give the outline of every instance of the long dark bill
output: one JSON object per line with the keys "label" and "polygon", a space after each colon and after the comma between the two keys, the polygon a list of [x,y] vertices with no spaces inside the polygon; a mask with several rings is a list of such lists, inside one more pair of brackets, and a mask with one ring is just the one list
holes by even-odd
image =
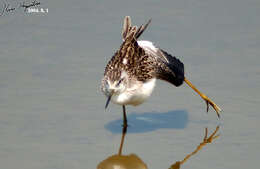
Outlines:
{"label": "long dark bill", "polygon": [[110,96],[112,95],[108,96],[107,101],[105,106],[105,110],[108,106],[112,96]]}

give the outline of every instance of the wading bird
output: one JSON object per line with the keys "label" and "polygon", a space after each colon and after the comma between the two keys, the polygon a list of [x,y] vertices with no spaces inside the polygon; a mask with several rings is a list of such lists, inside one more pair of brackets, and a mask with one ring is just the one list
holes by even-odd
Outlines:
{"label": "wading bird", "polygon": [[204,94],[199,91],[184,75],[184,65],[180,60],[161,49],[153,45],[153,43],[149,41],[139,40],[138,39],[152,21],[150,19],[146,24],[139,27],[131,25],[131,20],[129,16],[125,16],[122,33],[123,42],[120,47],[108,63],[105,69],[104,76],[101,83],[101,90],[107,97],[107,101],[105,107],[106,109],[111,99],[116,104],[122,105],[123,111],[123,125],[127,127],[127,120],[125,106],[128,105],[132,105],[136,106],[144,102],[151,94],[155,86],[156,79],[164,80],[176,86],[177,87],[181,85],[185,82],[194,90],[199,94],[206,103],[207,107],[207,112],[210,104],[215,110],[218,117],[220,117],[219,113],[222,109],[218,106]]}

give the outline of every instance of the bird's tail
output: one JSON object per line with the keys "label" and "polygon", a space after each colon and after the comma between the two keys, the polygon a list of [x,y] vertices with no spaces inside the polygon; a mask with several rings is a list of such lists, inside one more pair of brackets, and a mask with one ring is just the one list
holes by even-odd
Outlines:
{"label": "bird's tail", "polygon": [[131,20],[130,16],[126,16],[124,19],[124,22],[122,32],[122,37],[124,41],[127,39],[132,39],[130,40],[134,39],[137,40],[145,30],[147,28],[151,21],[151,18],[145,25],[141,25],[138,29],[137,26],[132,26],[131,24]]}

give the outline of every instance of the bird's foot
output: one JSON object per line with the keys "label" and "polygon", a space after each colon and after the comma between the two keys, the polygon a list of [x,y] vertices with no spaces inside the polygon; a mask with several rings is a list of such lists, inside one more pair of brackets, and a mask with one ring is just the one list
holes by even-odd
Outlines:
{"label": "bird's foot", "polygon": [[218,117],[220,118],[220,116],[219,112],[220,112],[222,111],[219,106],[218,106],[212,101],[204,94],[199,91],[187,78],[184,78],[184,81],[196,92],[203,98],[206,103],[207,107],[207,111],[208,113],[209,105],[211,105],[213,107],[216,112]]}
{"label": "bird's foot", "polygon": [[218,117],[219,118],[220,118],[220,114],[218,114],[222,111],[220,107],[211,100],[205,95],[203,96],[202,97],[206,103],[207,107],[207,113],[209,109],[209,105],[213,107],[214,111],[215,110]]}

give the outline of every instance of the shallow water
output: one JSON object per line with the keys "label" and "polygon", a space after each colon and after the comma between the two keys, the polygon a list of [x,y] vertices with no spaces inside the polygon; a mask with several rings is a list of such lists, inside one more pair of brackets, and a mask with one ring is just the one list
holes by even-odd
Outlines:
{"label": "shallow water", "polygon": [[[129,126],[122,151],[123,155],[135,154],[151,169],[168,168],[177,161],[183,160],[185,156],[195,150],[204,137],[204,131],[207,126],[210,134],[219,126],[220,137],[207,145],[183,164],[181,168],[198,168],[227,169],[257,168],[260,145],[259,121],[260,117],[258,106],[260,102],[260,76],[259,59],[260,33],[259,12],[260,4],[259,0],[229,0],[207,1],[199,0],[154,2],[156,1],[131,1],[127,2],[117,1],[46,1],[41,1],[41,7],[48,8],[48,13],[24,13],[21,8],[0,17],[0,135],[0,158],[1,168],[48,169],[84,168],[89,169],[96,168],[100,162],[117,153],[121,137],[122,107],[111,104],[105,112],[104,107],[106,100],[99,88],[105,65],[121,43],[121,35],[122,21],[125,15],[130,15],[134,24],[141,25],[152,17],[152,23],[141,39],[152,40],[154,44],[179,57],[185,64],[186,77],[224,109],[220,121],[211,108],[207,115],[205,103],[186,85],[176,88],[164,82],[158,81],[155,91],[147,102],[137,107],[127,107]],[[16,4],[16,0],[9,3]]]}

